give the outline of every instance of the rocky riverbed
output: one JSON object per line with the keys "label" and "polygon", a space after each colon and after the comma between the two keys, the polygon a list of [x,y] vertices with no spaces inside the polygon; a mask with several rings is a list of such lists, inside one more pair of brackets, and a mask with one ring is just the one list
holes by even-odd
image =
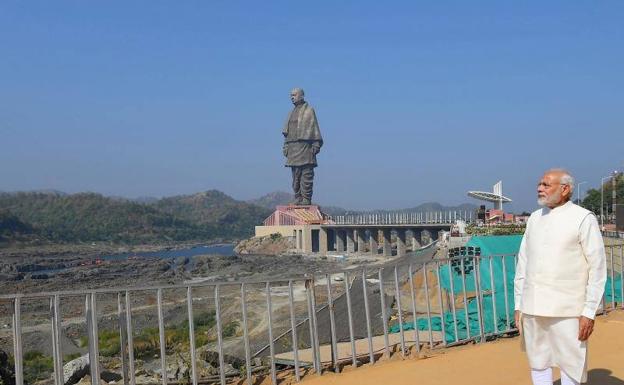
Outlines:
{"label": "rocky riverbed", "polygon": [[[216,349],[214,282],[248,281],[247,300],[251,348],[254,352],[266,345],[266,298],[263,284],[250,283],[270,279],[285,279],[272,285],[274,328],[276,335],[289,328],[288,288],[286,279],[319,272],[339,270],[354,265],[382,262],[382,258],[359,257],[350,259],[306,256],[289,253],[287,239],[272,240],[251,240],[243,247],[246,253],[270,249],[275,255],[236,254],[232,255],[202,255],[170,259],[131,257],[124,260],[98,260],[97,255],[158,250],[158,246],[137,248],[89,245],[47,247],[47,248],[0,249],[0,290],[1,294],[56,292],[114,288],[119,289],[201,283],[194,291],[193,301],[198,352],[202,352],[199,363],[206,377],[217,375],[214,356]],[[31,381],[49,381],[51,355],[50,302],[49,298],[22,299],[23,348]],[[157,329],[158,325],[155,290],[134,291],[131,300],[138,372],[147,383],[156,381],[161,375]],[[167,372],[171,380],[184,380],[188,369],[188,324],[185,289],[163,290],[163,315],[167,336]],[[242,370],[241,361],[243,355],[240,286],[225,284],[221,289],[221,311],[225,350],[228,355],[227,374],[232,377]],[[84,295],[62,295],[60,307],[62,328],[60,339],[65,364],[87,352]],[[100,334],[100,348],[104,370],[120,373],[119,351],[119,319],[117,313],[117,293],[98,295],[98,323]],[[0,301],[0,350],[12,353],[11,301]],[[294,300],[297,319],[306,318],[305,293],[301,280],[295,283]],[[344,284],[336,281],[334,290],[339,293]],[[264,363],[257,361],[254,367],[260,371]],[[320,290],[319,299],[324,297]]]}

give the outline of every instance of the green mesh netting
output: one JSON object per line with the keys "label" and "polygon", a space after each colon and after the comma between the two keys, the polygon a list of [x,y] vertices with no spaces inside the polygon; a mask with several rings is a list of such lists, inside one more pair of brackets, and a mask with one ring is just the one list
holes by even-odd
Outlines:
{"label": "green mesh netting", "polygon": [[[515,260],[513,256],[518,252],[522,236],[517,234],[509,236],[475,236],[467,243],[468,247],[480,247],[482,256],[496,256],[492,258],[485,258],[480,260],[478,268],[474,264],[474,258],[458,258],[448,263],[440,265],[439,281],[443,290],[449,299],[461,299],[456,304],[457,339],[468,339],[468,328],[471,336],[477,336],[481,334],[481,327],[479,321],[476,294],[476,279],[480,280],[481,293],[482,299],[483,333],[488,334],[507,329],[508,324],[515,328],[514,317],[514,292]],[[605,300],[608,304],[612,302],[622,303],[622,276],[618,274],[608,275],[605,290]],[[456,341],[455,330],[455,320],[451,312],[445,310],[444,315],[445,340],[449,343]],[[433,316],[430,321],[426,317],[417,319],[416,324],[418,330],[429,330],[429,321],[433,331],[442,331],[442,316]],[[414,322],[404,323],[404,330],[413,330]],[[400,328],[397,324],[390,327],[390,332],[394,333],[399,332]],[[462,277],[462,267],[465,279],[465,294]],[[464,307],[464,293],[466,297],[467,307]],[[492,292],[492,280],[495,285]],[[476,277],[477,270],[481,273]]]}

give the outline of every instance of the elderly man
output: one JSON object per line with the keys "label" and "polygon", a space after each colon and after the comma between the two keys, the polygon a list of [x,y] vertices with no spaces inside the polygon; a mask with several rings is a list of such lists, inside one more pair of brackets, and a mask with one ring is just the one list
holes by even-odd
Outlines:
{"label": "elderly man", "polygon": [[310,205],[313,192],[314,169],[317,165],[316,156],[319,152],[323,142],[314,109],[304,100],[304,91],[300,88],[294,88],[289,95],[294,106],[289,114],[283,129],[284,140],[283,153],[286,158],[286,166],[292,169],[292,184],[295,197],[294,205]]}
{"label": "elderly man", "polygon": [[570,202],[573,193],[574,179],[569,172],[562,169],[551,169],[544,174],[537,187],[538,203],[542,208],[532,213],[528,221],[518,256],[515,281],[515,320],[521,332],[531,370],[532,381],[536,385],[547,384],[552,385],[552,366],[561,368],[562,385],[577,384],[586,380],[587,352],[587,341],[593,331],[595,315],[603,294],[606,280],[606,259],[603,241],[596,218],[591,212]]}

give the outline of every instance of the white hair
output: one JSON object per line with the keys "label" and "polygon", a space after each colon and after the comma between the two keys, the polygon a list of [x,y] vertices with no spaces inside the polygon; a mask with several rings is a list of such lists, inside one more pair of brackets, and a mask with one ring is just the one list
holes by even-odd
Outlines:
{"label": "white hair", "polygon": [[575,179],[570,172],[565,169],[561,168],[553,168],[546,171],[545,174],[553,173],[557,173],[561,174],[561,176],[559,182],[560,184],[569,186],[570,192],[570,197],[574,196],[573,195],[574,190],[575,186]]}
{"label": "white hair", "polygon": [[305,94],[303,89],[298,87],[294,87],[296,88],[293,88],[291,92],[295,92],[301,94],[301,96],[304,96]]}

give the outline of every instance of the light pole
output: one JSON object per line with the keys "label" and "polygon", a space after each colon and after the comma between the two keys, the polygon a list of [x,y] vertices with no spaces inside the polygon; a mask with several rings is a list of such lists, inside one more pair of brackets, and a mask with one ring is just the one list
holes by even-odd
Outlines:
{"label": "light pole", "polygon": [[576,187],[577,189],[577,199],[579,206],[583,206],[581,205],[580,196],[580,186],[586,183],[587,183],[587,181],[583,181],[583,182],[578,183]]}
{"label": "light pole", "polygon": [[605,230],[604,229],[604,180],[611,178],[611,176],[609,176],[601,178],[601,206],[600,210],[601,216],[601,231]]}

